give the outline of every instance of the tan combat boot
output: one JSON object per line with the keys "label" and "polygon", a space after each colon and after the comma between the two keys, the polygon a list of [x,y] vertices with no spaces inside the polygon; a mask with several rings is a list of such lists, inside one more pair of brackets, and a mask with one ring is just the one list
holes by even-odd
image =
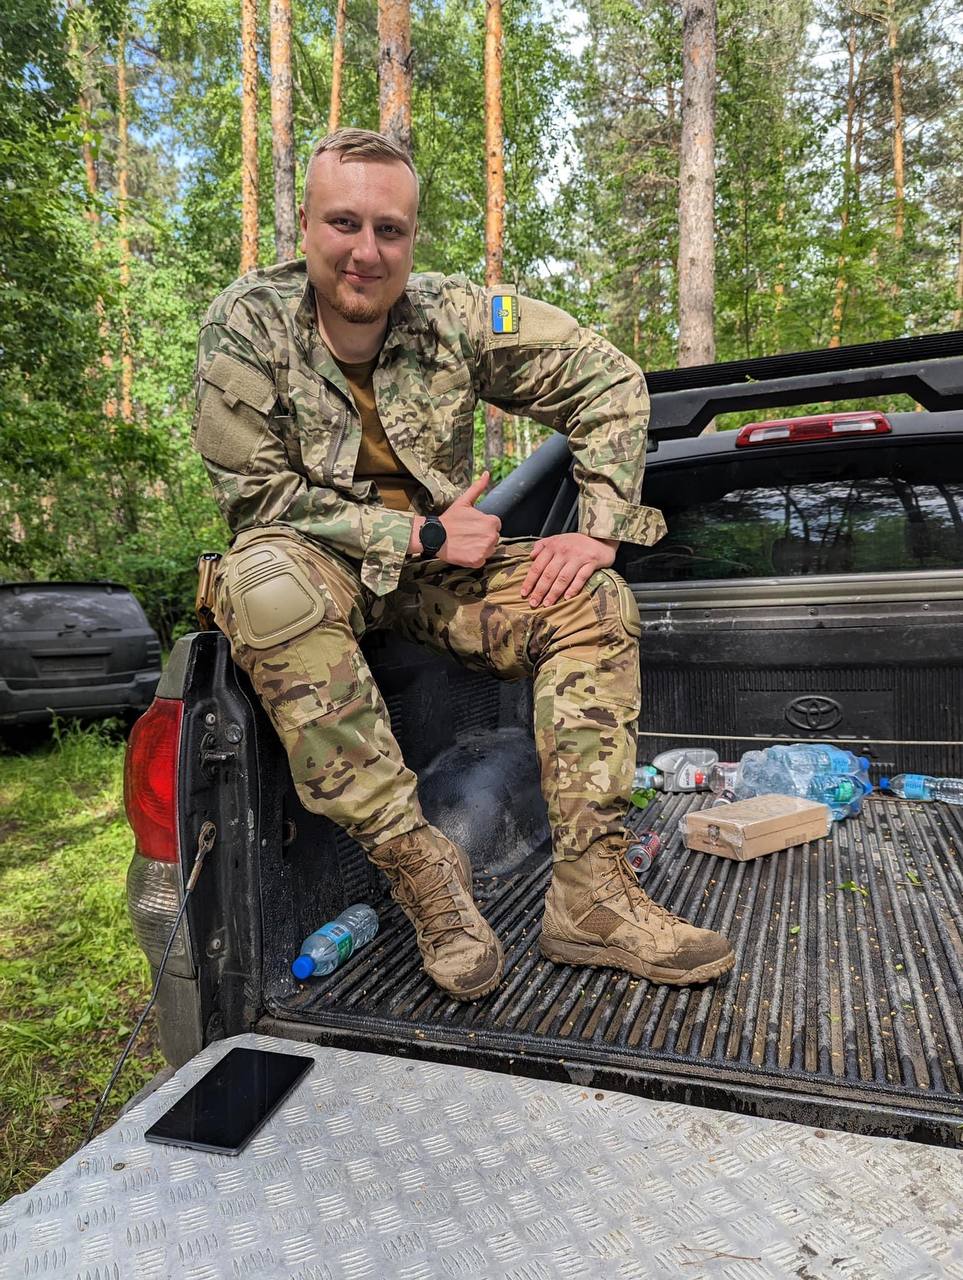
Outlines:
{"label": "tan combat boot", "polygon": [[479,912],[471,893],[471,868],[467,857],[436,828],[425,826],[380,845],[368,854],[371,861],[385,872],[391,884],[392,896],[415,926],[417,942],[427,973],[439,987],[459,1000],[473,1000],[488,994],[497,986],[503,974],[504,958],[500,942]]}
{"label": "tan combat boot", "polygon": [[546,901],[540,945],[543,955],[558,963],[614,967],[659,983],[682,985],[705,982],[730,970],[735,958],[727,938],[716,932],[697,928],[651,901],[640,887],[624,856],[629,840],[609,836],[595,843],[576,860],[555,863]]}

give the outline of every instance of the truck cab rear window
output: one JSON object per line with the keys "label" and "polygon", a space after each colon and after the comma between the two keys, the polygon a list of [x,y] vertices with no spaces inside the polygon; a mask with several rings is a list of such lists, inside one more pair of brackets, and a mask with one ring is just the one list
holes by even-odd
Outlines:
{"label": "truck cab rear window", "polygon": [[625,573],[634,582],[676,581],[923,571],[963,568],[963,479],[921,481],[893,474],[850,479],[799,479],[776,484],[733,489],[720,496],[682,506],[664,507],[669,533],[659,544],[647,549],[631,549]]}

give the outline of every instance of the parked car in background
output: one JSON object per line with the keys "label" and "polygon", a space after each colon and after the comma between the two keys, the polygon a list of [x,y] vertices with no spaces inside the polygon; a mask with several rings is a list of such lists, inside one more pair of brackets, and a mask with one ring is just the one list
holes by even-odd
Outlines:
{"label": "parked car in background", "polygon": [[111,582],[33,582],[25,583],[0,583],[0,728],[11,739],[11,729],[48,722],[53,716],[89,719],[111,716],[136,717],[151,703],[161,672],[161,645],[138,600],[127,587]]}

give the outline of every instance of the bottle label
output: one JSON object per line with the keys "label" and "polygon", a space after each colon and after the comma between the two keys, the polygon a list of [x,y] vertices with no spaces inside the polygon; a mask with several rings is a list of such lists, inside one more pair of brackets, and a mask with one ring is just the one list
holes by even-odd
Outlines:
{"label": "bottle label", "polygon": [[354,940],[350,930],[335,922],[331,922],[321,927],[317,932],[335,943],[338,950],[338,964],[342,963],[351,955],[353,950]]}
{"label": "bottle label", "polygon": [[906,774],[903,779],[904,797],[910,800],[923,800],[927,798],[926,789],[926,775]]}
{"label": "bottle label", "polygon": [[675,775],[674,783],[676,788],[682,790],[696,790],[706,787],[706,778],[702,767],[686,761],[680,766]]}

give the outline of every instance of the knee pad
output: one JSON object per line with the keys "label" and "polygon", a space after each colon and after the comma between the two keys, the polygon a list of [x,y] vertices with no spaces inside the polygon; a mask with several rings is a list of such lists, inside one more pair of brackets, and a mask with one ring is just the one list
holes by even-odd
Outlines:
{"label": "knee pad", "polygon": [[272,648],[298,637],[324,618],[325,606],[318,589],[311,584],[304,570],[289,553],[281,539],[267,539],[250,544],[228,558],[224,581],[227,597],[233,609],[239,640],[254,650]]}
{"label": "knee pad", "polygon": [[637,603],[631,590],[623,578],[611,569],[601,569],[594,573],[588,584],[603,616],[608,612],[612,615],[617,614],[626,634],[638,640],[642,631],[641,620]]}

